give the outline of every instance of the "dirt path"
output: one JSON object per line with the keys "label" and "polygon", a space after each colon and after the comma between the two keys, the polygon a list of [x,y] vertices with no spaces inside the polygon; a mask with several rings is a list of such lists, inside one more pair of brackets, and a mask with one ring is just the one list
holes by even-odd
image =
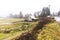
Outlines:
{"label": "dirt path", "polygon": [[52,21],[48,18],[43,19],[45,20],[40,21],[37,25],[37,26],[34,27],[31,32],[28,32],[23,34],[19,37],[18,37],[15,39],[13,40],[36,40],[36,34],[38,31],[39,30],[43,28],[45,24],[50,23]]}

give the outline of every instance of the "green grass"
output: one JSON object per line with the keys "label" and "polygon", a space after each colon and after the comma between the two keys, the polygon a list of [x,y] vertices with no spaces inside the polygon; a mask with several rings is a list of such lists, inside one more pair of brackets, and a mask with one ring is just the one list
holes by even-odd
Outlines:
{"label": "green grass", "polygon": [[[22,21],[23,20],[16,18],[18,19],[13,18],[15,19],[11,18],[0,18],[0,30],[1,32],[1,29],[8,29],[20,26],[21,24],[20,23],[12,24],[3,24],[4,23],[14,22],[18,21]],[[2,33],[0,32],[0,40],[4,40],[3,39],[13,35],[14,34],[15,34],[15,32],[13,33]],[[2,23],[3,25],[1,25]],[[4,31],[5,31],[6,30],[4,30]]]}
{"label": "green grass", "polygon": [[[15,18],[13,19],[13,18],[0,18],[0,40],[2,40],[9,37],[12,37],[12,38],[9,38],[9,40],[12,39],[16,38],[18,36],[22,33],[22,31],[28,31],[31,30],[32,27],[35,26],[38,22],[22,22],[23,19],[19,19],[18,18],[16,19]],[[7,22],[9,23],[9,22],[12,22],[12,24],[3,24],[3,23],[6,23]],[[20,29],[23,29],[20,31]],[[16,22],[15,24],[14,22]],[[26,25],[27,25],[27,28]],[[21,25],[21,28],[20,28]],[[12,32],[12,31],[14,31]],[[3,25],[2,24],[3,24]],[[2,30],[1,29],[2,29]],[[7,33],[6,32],[7,32]],[[13,36],[14,35],[14,36]]]}
{"label": "green grass", "polygon": [[0,40],[8,39],[6,40],[10,39],[9,40],[21,34],[23,32],[16,32],[12,33],[0,33]]}
{"label": "green grass", "polygon": [[12,34],[9,33],[9,34],[0,33],[0,40],[4,40],[3,39],[8,37]]}
{"label": "green grass", "polygon": [[45,25],[45,27],[43,29],[39,30],[39,33],[37,37],[37,40],[60,40],[60,28],[56,22],[52,22],[50,23]]}

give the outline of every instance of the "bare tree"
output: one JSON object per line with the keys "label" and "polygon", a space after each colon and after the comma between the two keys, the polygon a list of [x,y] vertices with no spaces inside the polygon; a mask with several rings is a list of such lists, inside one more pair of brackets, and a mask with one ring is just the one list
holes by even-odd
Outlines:
{"label": "bare tree", "polygon": [[9,17],[12,18],[13,18],[13,14],[9,14]]}
{"label": "bare tree", "polygon": [[50,15],[50,9],[48,7],[44,7],[42,10],[41,15],[39,15],[43,17],[44,16],[45,17]]}
{"label": "bare tree", "polygon": [[20,10],[19,18],[23,18],[23,15],[21,11]]}
{"label": "bare tree", "polygon": [[58,13],[58,16],[60,16],[60,10]]}

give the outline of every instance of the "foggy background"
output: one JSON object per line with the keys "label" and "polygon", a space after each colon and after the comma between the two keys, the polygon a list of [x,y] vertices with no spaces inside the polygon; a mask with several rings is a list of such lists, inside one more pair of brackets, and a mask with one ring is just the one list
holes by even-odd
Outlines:
{"label": "foggy background", "polygon": [[34,12],[39,11],[41,11],[43,7],[48,7],[48,5],[51,5],[50,8],[51,13],[56,12],[58,12],[60,9],[60,5],[59,7],[60,1],[58,0],[0,0],[0,17],[5,17],[9,15],[10,14],[19,14],[21,10],[23,14],[23,15],[27,13],[35,14],[34,13]]}

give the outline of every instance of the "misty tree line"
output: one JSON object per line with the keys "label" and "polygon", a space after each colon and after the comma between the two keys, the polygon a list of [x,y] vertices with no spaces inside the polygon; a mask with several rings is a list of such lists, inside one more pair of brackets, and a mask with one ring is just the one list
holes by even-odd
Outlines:
{"label": "misty tree line", "polygon": [[[40,11],[34,12],[34,17],[37,18],[44,16],[44,17],[52,15],[50,12],[50,11],[49,7],[45,7],[41,10],[43,11]],[[10,14],[9,17],[12,18],[27,18],[33,15],[31,14],[25,14],[23,17],[23,12],[22,14],[21,10],[19,14],[14,14],[16,15]],[[60,11],[56,14],[59,15],[60,15]],[[54,12],[53,15],[55,15]]]}
{"label": "misty tree line", "polygon": [[9,17],[12,18],[23,18],[23,15],[21,11],[20,12],[19,14],[14,14],[16,15],[10,14]]}

